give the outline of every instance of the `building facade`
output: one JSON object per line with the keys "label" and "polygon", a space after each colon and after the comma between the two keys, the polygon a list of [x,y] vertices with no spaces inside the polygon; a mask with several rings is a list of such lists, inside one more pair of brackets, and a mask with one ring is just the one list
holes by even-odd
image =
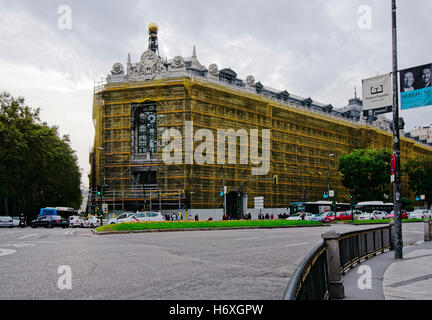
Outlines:
{"label": "building facade", "polygon": [[[356,97],[349,101],[349,105],[341,109],[293,94],[285,90],[277,90],[264,86],[250,75],[243,81],[231,68],[219,69],[215,63],[206,68],[199,63],[194,46],[191,57],[177,56],[170,60],[159,57],[157,42],[157,27],[153,23],[149,27],[149,47],[135,64],[128,55],[126,71],[121,63],[115,63],[105,82],[97,84],[94,91],[93,120],[95,127],[94,145],[90,155],[90,208],[103,202],[109,203],[109,210],[135,210],[145,207],[157,210],[189,207],[198,208],[221,208],[224,202],[221,191],[225,185],[232,205],[237,208],[254,205],[254,197],[264,197],[264,207],[286,207],[292,202],[302,200],[319,201],[329,189],[334,190],[338,201],[349,201],[349,191],[342,186],[338,166],[338,156],[354,149],[367,147],[392,149],[392,134],[387,122],[362,118],[357,110],[362,101]],[[432,153],[432,146],[401,136],[401,159]],[[403,192],[409,193],[407,179],[403,179]],[[103,191],[97,196],[98,185]]]}

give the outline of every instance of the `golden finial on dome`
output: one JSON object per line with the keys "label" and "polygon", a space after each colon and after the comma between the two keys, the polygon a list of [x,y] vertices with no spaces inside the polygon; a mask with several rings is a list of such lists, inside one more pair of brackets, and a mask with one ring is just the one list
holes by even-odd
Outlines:
{"label": "golden finial on dome", "polygon": [[153,33],[157,33],[158,32],[158,28],[157,24],[152,22],[152,23],[149,24],[148,27],[149,32]]}

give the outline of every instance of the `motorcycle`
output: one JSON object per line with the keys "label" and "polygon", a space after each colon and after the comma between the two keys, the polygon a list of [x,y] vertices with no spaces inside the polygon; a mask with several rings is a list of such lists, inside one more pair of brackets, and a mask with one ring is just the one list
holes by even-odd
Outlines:
{"label": "motorcycle", "polygon": [[24,216],[22,215],[21,214],[19,221],[19,227],[26,227],[26,220]]}

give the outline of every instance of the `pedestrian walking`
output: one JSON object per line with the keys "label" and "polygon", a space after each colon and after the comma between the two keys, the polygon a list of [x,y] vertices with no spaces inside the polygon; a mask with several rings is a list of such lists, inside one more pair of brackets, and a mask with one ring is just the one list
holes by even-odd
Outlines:
{"label": "pedestrian walking", "polygon": [[302,210],[301,215],[301,219],[304,220],[305,220],[306,212],[305,214],[304,210]]}

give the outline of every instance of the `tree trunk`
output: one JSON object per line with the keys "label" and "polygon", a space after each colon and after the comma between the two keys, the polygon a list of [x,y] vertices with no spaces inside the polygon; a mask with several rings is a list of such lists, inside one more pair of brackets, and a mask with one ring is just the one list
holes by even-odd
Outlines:
{"label": "tree trunk", "polygon": [[8,173],[6,168],[5,173],[5,188],[4,205],[4,214],[5,216],[9,216],[8,199]]}

